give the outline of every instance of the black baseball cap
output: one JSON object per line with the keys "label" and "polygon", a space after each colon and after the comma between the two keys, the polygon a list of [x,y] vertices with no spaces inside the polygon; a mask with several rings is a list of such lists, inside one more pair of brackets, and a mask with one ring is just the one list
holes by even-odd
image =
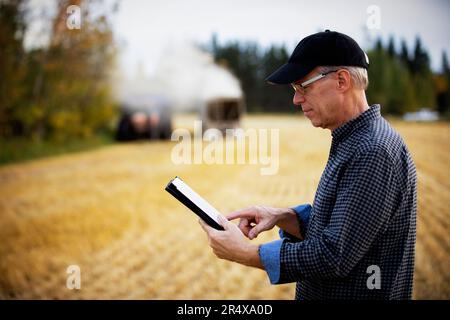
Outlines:
{"label": "black baseball cap", "polygon": [[288,84],[296,81],[304,77],[315,68],[319,66],[355,66],[368,69],[369,65],[369,61],[367,56],[354,39],[344,34],[335,31],[325,30],[326,31],[313,34],[302,39],[296,47],[289,59],[287,63],[282,66],[268,77],[265,80],[272,84]]}

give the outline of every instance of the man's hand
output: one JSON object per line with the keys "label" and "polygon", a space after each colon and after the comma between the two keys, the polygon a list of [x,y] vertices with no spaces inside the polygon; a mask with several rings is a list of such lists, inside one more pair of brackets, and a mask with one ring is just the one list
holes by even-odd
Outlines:
{"label": "man's hand", "polygon": [[240,218],[240,221],[238,226],[242,233],[251,240],[257,237],[259,233],[272,229],[276,225],[285,231],[301,239],[299,224],[295,212],[289,208],[276,208],[261,206],[253,206],[248,208],[242,209],[231,213],[226,216],[228,220],[232,220]]}
{"label": "man's hand", "polygon": [[199,223],[207,234],[210,245],[214,253],[218,258],[240,263],[249,266],[257,267],[262,269],[263,267],[259,257],[258,249],[258,245],[248,243],[245,237],[236,225],[230,222],[223,217],[219,215],[219,223],[224,227],[225,231],[220,231],[213,228],[206,224],[203,220],[199,219]]}

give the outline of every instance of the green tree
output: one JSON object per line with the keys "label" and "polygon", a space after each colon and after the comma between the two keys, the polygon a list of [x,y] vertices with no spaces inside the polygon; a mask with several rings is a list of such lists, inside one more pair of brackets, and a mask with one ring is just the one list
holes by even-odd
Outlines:
{"label": "green tree", "polygon": [[369,81],[369,85],[366,93],[369,103],[379,103],[382,107],[383,113],[388,107],[388,97],[387,93],[389,89],[388,73],[386,73],[386,65],[387,55],[384,50],[380,39],[378,39],[375,46],[373,50],[368,51],[367,54],[369,58],[370,64],[368,71]]}
{"label": "green tree", "polygon": [[292,93],[287,86],[271,86],[269,91],[268,85],[264,79],[272,72],[278,68],[287,61],[289,56],[285,47],[273,45],[264,50],[255,43],[250,41],[244,42],[232,41],[220,46],[217,36],[214,33],[209,45],[205,46],[214,56],[216,62],[228,68],[231,72],[235,74],[240,81],[245,97],[248,112],[259,111],[273,111],[275,112],[292,111]]}
{"label": "green tree", "polygon": [[430,61],[429,57],[427,53],[423,47],[420,37],[416,37],[414,52],[413,58],[411,64],[411,70],[413,78],[415,95],[416,100],[419,107],[435,108],[436,104],[435,99],[436,95],[433,83],[433,77],[432,72],[430,68]]}
{"label": "green tree", "polygon": [[262,95],[262,103],[265,111],[276,112],[291,112],[295,109],[292,102],[293,92],[290,86],[273,86],[265,82],[265,79],[287,61],[289,57],[287,50],[283,45],[279,46],[273,45],[267,49],[262,58],[260,69],[261,71]]}
{"label": "green tree", "polygon": [[437,99],[437,108],[440,114],[446,119],[450,119],[450,67],[448,61],[446,51],[442,51],[442,65],[440,74],[435,76],[435,86],[437,94],[436,101]]}
{"label": "green tree", "polygon": [[375,48],[367,53],[371,62],[370,67],[368,71],[369,75],[369,86],[367,92],[369,103],[381,103],[383,113],[388,114],[402,114],[405,112],[415,110],[414,88],[411,76],[407,67],[401,58],[395,54],[389,52],[389,50],[383,49],[380,38],[376,43]]}
{"label": "green tree", "polygon": [[387,51],[389,56],[390,57],[392,58],[396,56],[396,54],[394,38],[393,36],[390,36],[389,39]]}
{"label": "green tree", "polygon": [[25,89],[23,83],[25,76],[25,68],[24,63],[25,51],[23,47],[23,40],[26,29],[25,16],[24,1],[18,0],[2,0],[0,3],[0,136],[10,136],[21,131],[21,122],[14,118],[14,111],[23,104],[23,97]]}
{"label": "green tree", "polygon": [[413,111],[415,110],[416,106],[414,99],[414,87],[407,67],[395,56],[389,57],[388,61],[387,59],[385,70],[389,73],[389,85],[387,103],[387,113],[400,115],[406,112]]}

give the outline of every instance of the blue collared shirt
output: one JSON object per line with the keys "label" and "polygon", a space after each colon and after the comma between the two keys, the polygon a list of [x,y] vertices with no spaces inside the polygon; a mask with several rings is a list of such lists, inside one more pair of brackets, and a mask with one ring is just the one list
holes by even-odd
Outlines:
{"label": "blue collared shirt", "polygon": [[[410,299],[412,295],[416,230],[416,193],[417,183],[415,166],[406,145],[398,134],[380,114],[380,105],[374,105],[357,117],[332,132],[332,141],[328,161],[322,176],[312,205],[301,205],[293,208],[299,220],[300,230],[305,239],[303,241],[291,235],[280,232],[281,239],[260,246],[260,258],[272,284],[296,282],[296,299]],[[374,278],[372,273],[375,269],[379,271],[379,284],[375,286],[369,284]]]}

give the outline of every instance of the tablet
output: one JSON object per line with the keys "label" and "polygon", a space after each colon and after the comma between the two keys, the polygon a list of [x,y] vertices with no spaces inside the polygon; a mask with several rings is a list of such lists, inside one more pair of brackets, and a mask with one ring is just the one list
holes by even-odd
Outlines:
{"label": "tablet", "polygon": [[210,204],[187,185],[182,179],[177,176],[169,182],[165,188],[165,190],[190,209],[209,225],[214,228],[218,230],[225,230],[219,223],[218,217],[221,213],[217,210]]}

